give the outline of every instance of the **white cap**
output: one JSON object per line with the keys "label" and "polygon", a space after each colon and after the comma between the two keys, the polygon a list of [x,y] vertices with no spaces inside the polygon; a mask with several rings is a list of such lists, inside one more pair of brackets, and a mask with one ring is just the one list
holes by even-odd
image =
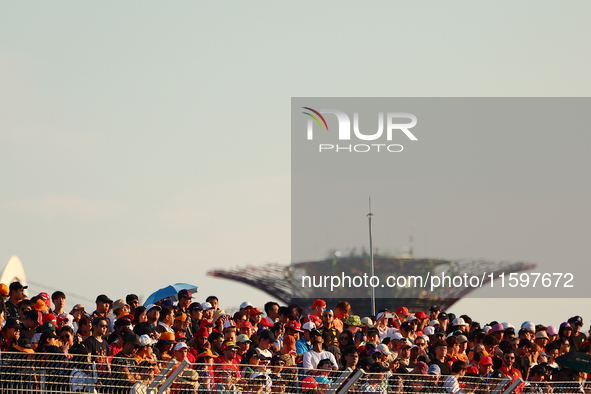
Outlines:
{"label": "white cap", "polygon": [[236,327],[236,323],[232,320],[226,320],[223,325],[224,330],[225,329],[231,327]]}
{"label": "white cap", "polygon": [[489,332],[492,328],[491,326],[487,325],[486,325],[482,328],[483,330],[483,332],[484,330],[487,335]]}
{"label": "white cap", "polygon": [[521,329],[523,329],[530,332],[535,332],[535,325],[530,321],[526,321],[521,325]]}
{"label": "white cap", "polygon": [[503,322],[501,323],[505,329],[512,328],[513,328],[515,327],[511,324],[507,322]]}
{"label": "white cap", "polygon": [[154,344],[156,341],[152,339],[149,335],[145,334],[139,337],[139,341],[142,347]]}
{"label": "white cap", "polygon": [[208,310],[213,308],[211,304],[212,303],[206,302],[204,302],[200,305],[202,305],[203,310]]}
{"label": "white cap", "polygon": [[253,307],[253,306],[250,302],[246,301],[241,303],[239,309],[243,309],[249,307]]}
{"label": "white cap", "polygon": [[176,351],[180,350],[184,348],[188,348],[187,344],[184,342],[179,342],[175,345],[174,350],[175,351]]}
{"label": "white cap", "polygon": [[389,356],[391,353],[388,348],[387,345],[383,344],[381,344],[377,346],[377,349],[384,355]]}
{"label": "white cap", "polygon": [[382,318],[384,316],[385,312],[381,312],[379,313],[378,313],[376,318],[376,322]]}
{"label": "white cap", "polygon": [[410,321],[417,320],[417,318],[413,315],[409,315],[408,317],[407,315],[406,321]]}
{"label": "white cap", "polygon": [[464,320],[464,319],[460,317],[453,320],[452,325],[453,326],[469,326]]}
{"label": "white cap", "polygon": [[310,331],[314,329],[316,329],[316,325],[312,322],[307,322],[302,326],[302,330],[306,330]]}
{"label": "white cap", "polygon": [[367,325],[371,328],[373,328],[373,322],[370,317],[365,317],[361,319],[361,323],[365,325]]}
{"label": "white cap", "polygon": [[436,320],[432,320],[429,324],[428,326],[430,327],[434,327],[436,325],[440,325],[439,321],[435,319]]}
{"label": "white cap", "polygon": [[434,328],[431,326],[429,326],[422,329],[423,333],[427,336],[434,335]]}
{"label": "white cap", "polygon": [[154,308],[158,308],[159,310],[163,309],[161,307],[155,304],[151,304],[146,307],[146,313],[150,311],[150,310]]}
{"label": "white cap", "polygon": [[430,340],[428,336],[427,335],[423,335],[419,337],[423,338],[426,342],[430,342]]}
{"label": "white cap", "polygon": [[400,340],[404,338],[399,332],[395,332],[397,333],[392,334],[390,338],[392,339],[390,340]]}

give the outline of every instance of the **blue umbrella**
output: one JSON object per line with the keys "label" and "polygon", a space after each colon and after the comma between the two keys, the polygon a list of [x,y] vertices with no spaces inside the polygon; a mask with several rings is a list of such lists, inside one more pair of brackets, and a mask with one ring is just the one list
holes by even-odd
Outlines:
{"label": "blue umbrella", "polygon": [[198,287],[196,286],[184,283],[176,283],[178,284],[170,285],[158,290],[150,295],[146,300],[143,305],[146,306],[167,298],[169,298],[174,301],[178,301],[177,295],[179,291],[183,290],[187,290],[192,293],[196,292]]}

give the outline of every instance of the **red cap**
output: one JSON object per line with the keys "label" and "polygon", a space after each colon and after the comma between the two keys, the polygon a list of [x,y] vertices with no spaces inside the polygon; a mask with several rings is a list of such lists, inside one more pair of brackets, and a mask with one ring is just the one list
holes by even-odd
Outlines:
{"label": "red cap", "polygon": [[420,311],[418,312],[416,312],[415,315],[416,318],[419,319],[419,320],[428,318],[428,316],[424,313],[426,312]]}
{"label": "red cap", "polygon": [[212,327],[214,326],[213,323],[206,319],[203,319],[200,324],[200,328],[207,327]]}
{"label": "red cap", "polygon": [[266,319],[262,319],[260,323],[261,326],[273,327],[275,325],[269,321],[271,320]]}
{"label": "red cap", "polygon": [[208,330],[204,327],[202,328],[201,328],[196,331],[194,336],[197,337],[203,337],[207,338],[209,335]]}
{"label": "red cap", "polygon": [[468,374],[478,374],[478,370],[477,367],[473,366],[469,366],[466,372]]}
{"label": "red cap", "polygon": [[410,315],[410,314],[407,308],[403,306],[397,308],[395,312],[398,315],[403,315],[407,316]]}
{"label": "red cap", "polygon": [[493,362],[491,357],[487,356],[481,358],[479,363],[483,365],[493,365]]}
{"label": "red cap", "polygon": [[289,321],[285,327],[287,330],[287,328],[292,329],[299,332],[303,332],[301,329],[301,325],[298,321],[294,320],[290,321]]}
{"label": "red cap", "polygon": [[38,295],[44,302],[49,309],[51,306],[51,299],[48,293],[44,292],[43,292]]}
{"label": "red cap", "polygon": [[46,313],[48,314],[43,315],[42,321],[44,322],[47,321],[52,321],[55,325],[57,322],[57,318],[54,314],[50,313]]}
{"label": "red cap", "polygon": [[261,315],[262,313],[262,311],[258,308],[253,308],[249,310],[249,315]]}
{"label": "red cap", "polygon": [[320,299],[316,299],[313,303],[311,307],[309,308],[312,309],[318,307],[326,307],[326,302],[324,300]]}
{"label": "red cap", "polygon": [[310,376],[303,379],[302,384],[304,391],[310,390],[315,388],[318,384],[314,377]]}
{"label": "red cap", "polygon": [[253,326],[251,322],[249,321],[245,321],[247,322],[243,322],[240,324],[240,328],[253,328]]}
{"label": "red cap", "polygon": [[175,338],[178,342],[179,339],[183,339],[185,338],[185,334],[181,332],[175,332]]}

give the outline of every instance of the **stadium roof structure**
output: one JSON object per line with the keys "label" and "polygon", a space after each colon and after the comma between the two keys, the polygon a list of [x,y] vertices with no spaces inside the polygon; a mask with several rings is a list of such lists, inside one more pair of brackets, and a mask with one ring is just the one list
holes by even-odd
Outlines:
{"label": "stadium roof structure", "polygon": [[[370,291],[365,287],[338,288],[332,292],[320,295],[316,289],[303,289],[293,284],[299,281],[303,275],[319,277],[329,275],[339,275],[343,272],[353,275],[362,275],[369,272],[369,255],[364,254],[356,256],[329,258],[320,261],[296,263],[289,265],[270,263],[259,266],[250,266],[229,270],[214,270],[207,272],[208,276],[233,280],[252,286],[287,304],[311,305],[312,300],[323,297],[328,303],[331,299],[337,302],[343,300],[349,301],[357,314],[364,312],[368,315]],[[448,275],[477,276],[481,279],[478,287],[490,282],[491,274],[496,278],[500,275],[530,270],[536,267],[534,263],[514,262],[493,262],[481,260],[473,261],[453,261],[438,259],[422,259],[411,257],[392,257],[377,255],[374,259],[375,272],[382,282],[384,275],[407,276],[416,276],[428,281],[428,276],[445,271]],[[427,310],[432,304],[439,304],[443,309],[447,309],[460,299],[466,296],[476,288],[470,287],[451,287],[439,288],[432,292],[420,287],[412,288],[384,288],[376,292],[376,303],[391,310],[392,307],[403,305],[408,307],[410,311]]]}

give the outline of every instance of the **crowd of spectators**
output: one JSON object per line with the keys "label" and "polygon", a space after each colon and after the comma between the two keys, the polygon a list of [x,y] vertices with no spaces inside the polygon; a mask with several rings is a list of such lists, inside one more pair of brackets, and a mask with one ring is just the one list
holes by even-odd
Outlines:
{"label": "crowd of spectators", "polygon": [[482,324],[465,315],[457,316],[434,305],[427,311],[410,311],[404,306],[378,312],[376,316],[354,316],[348,302],[342,301],[329,308],[324,300],[318,299],[310,305],[281,306],[275,302],[267,302],[262,310],[247,302],[241,304],[238,311],[230,315],[221,308],[217,297],[211,296],[199,303],[187,289],[176,294],[177,303],[167,299],[142,307],[134,293],[116,301],[101,293],[90,308],[77,303],[69,312],[64,310],[66,297],[63,292],[43,293],[29,299],[25,295],[26,286],[15,282],[0,285],[0,372],[2,388],[15,388],[25,383],[36,384],[36,370],[50,370],[46,383],[50,389],[69,391],[130,393],[145,393],[148,386],[171,360],[190,362],[170,388],[172,393],[200,392],[217,393],[326,392],[338,371],[349,377],[361,369],[367,374],[359,381],[357,392],[460,393],[479,393],[488,384],[508,377],[512,382],[520,378],[519,392],[584,392],[587,375],[573,366],[565,367],[560,361],[573,352],[591,355],[591,343],[581,330],[584,321],[578,315],[552,326],[526,321],[516,327],[507,322],[492,321]]}

